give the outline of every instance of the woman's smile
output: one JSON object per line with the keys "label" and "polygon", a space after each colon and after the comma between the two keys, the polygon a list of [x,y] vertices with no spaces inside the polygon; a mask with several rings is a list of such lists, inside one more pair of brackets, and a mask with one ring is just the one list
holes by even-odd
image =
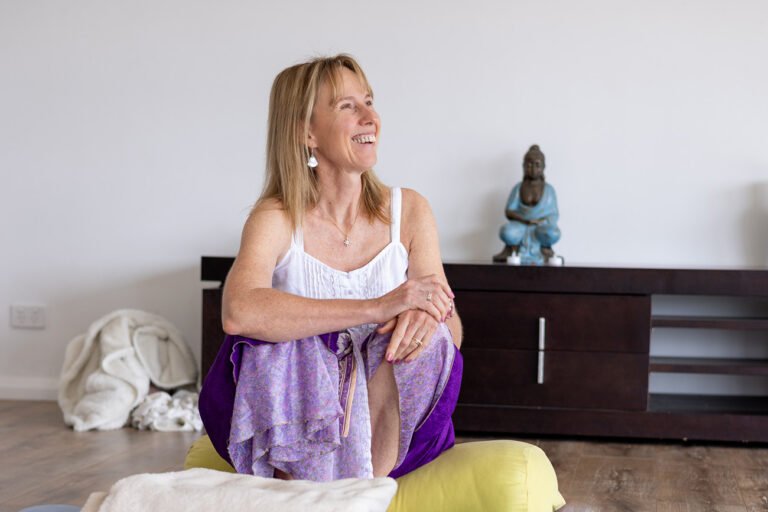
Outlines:
{"label": "woman's smile", "polygon": [[366,134],[368,135],[362,134],[364,135],[357,135],[352,137],[352,141],[359,144],[372,144],[376,142],[376,134]]}

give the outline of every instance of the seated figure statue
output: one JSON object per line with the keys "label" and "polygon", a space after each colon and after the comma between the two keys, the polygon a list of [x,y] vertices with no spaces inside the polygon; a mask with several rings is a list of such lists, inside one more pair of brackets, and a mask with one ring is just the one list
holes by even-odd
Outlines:
{"label": "seated figure statue", "polygon": [[561,263],[562,259],[555,256],[552,246],[560,239],[561,233],[557,225],[559,216],[555,189],[544,180],[545,157],[537,145],[532,145],[526,154],[523,161],[524,176],[522,182],[516,184],[509,197],[505,211],[508,222],[500,228],[500,237],[505,243],[504,249],[493,257],[493,261],[539,265]]}

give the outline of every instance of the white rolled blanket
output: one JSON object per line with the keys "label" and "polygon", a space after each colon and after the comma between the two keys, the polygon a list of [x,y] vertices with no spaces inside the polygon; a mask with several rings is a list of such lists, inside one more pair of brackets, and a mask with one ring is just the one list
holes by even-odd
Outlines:
{"label": "white rolled blanket", "polygon": [[397,489],[397,482],[391,478],[359,479],[346,479],[320,483],[300,480],[288,481],[196,468],[179,472],[135,475],[123,479],[114,484],[108,493],[92,493],[81,512],[129,512],[142,511],[165,512],[209,512],[215,510],[224,510],[230,512],[258,511],[263,512],[329,512],[343,510],[347,512],[385,512]]}
{"label": "white rolled blanket", "polygon": [[171,389],[194,383],[197,377],[197,365],[189,347],[176,327],[160,316],[138,310],[125,309],[112,312],[93,323],[84,335],[77,336],[67,346],[60,380],[58,402],[62,410],[65,422],[77,431],[118,429],[125,425],[131,412],[148,394],[150,382],[159,388]]}

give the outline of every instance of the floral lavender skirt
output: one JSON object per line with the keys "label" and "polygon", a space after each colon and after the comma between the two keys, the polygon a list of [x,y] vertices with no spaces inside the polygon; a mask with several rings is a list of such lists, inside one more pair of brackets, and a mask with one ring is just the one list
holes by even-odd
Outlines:
{"label": "floral lavender skirt", "polygon": [[[375,333],[376,324],[284,343],[267,343],[239,336],[227,336],[204,382],[199,401],[201,417],[217,452],[240,472],[271,477],[276,467],[298,479],[321,481],[352,477],[372,478],[370,417],[368,407],[367,384],[383,360],[390,336]],[[399,395],[401,432],[398,458],[391,477],[401,476],[429,462],[455,443],[451,418],[459,393],[463,363],[462,356],[453,343],[447,327],[442,324],[419,358],[412,362],[394,365],[394,375]]]}

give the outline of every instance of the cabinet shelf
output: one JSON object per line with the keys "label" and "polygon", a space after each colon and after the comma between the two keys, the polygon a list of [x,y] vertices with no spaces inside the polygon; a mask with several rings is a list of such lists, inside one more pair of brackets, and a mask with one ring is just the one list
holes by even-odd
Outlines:
{"label": "cabinet shelf", "polygon": [[650,394],[648,411],[655,413],[692,413],[715,414],[744,414],[764,416],[768,415],[768,401],[765,397],[735,396],[691,395],[668,394]]}
{"label": "cabinet shelf", "polygon": [[657,315],[652,317],[651,322],[651,327],[682,328],[709,329],[738,330],[768,330],[768,318],[711,317],[697,316],[679,316]]}
{"label": "cabinet shelf", "polygon": [[731,375],[749,375],[768,376],[768,360],[760,359],[735,359],[713,358],[688,358],[666,357],[651,357],[649,368],[650,372],[671,373],[708,374]]}

